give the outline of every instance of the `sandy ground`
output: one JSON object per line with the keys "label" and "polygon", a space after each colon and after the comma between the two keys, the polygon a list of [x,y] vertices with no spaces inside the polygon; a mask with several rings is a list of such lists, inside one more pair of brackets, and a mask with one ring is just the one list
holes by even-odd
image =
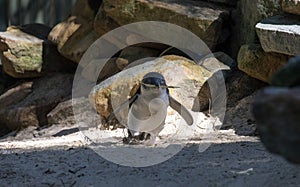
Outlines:
{"label": "sandy ground", "polygon": [[[223,132],[220,138],[231,140],[226,143],[214,143],[204,152],[198,152],[199,144],[188,144],[177,154],[165,162],[149,167],[142,167],[138,168],[121,166],[113,163],[102,158],[80,140],[81,136],[71,135],[74,137],[69,139],[64,137],[39,140],[40,145],[52,140],[54,142],[51,147],[33,145],[33,146],[26,149],[7,148],[13,146],[21,148],[23,142],[10,142],[9,145],[1,143],[0,181],[1,186],[134,186],[246,186],[300,186],[300,167],[289,163],[279,157],[269,154],[265,149],[261,143],[254,138],[241,137],[233,135],[229,132]],[[30,142],[25,142],[29,145],[34,143]]]}
{"label": "sandy ground", "polygon": [[[300,165],[294,165],[275,155],[268,153],[257,137],[245,136],[239,136],[232,130],[207,131],[211,126],[201,121],[202,126],[195,126],[192,137],[177,136],[171,135],[175,132],[173,127],[169,126],[159,137],[155,146],[151,147],[140,145],[133,146],[122,144],[121,140],[124,135],[122,130],[111,132],[102,131],[95,136],[94,141],[87,140],[86,135],[93,136],[98,129],[90,128],[85,131],[80,131],[74,126],[57,125],[37,131],[30,131],[26,140],[19,138],[22,136],[8,137],[0,141],[0,186],[273,186],[300,186]],[[149,158],[158,158],[158,160],[150,160],[149,167],[132,167],[123,165],[133,165]],[[169,148],[172,152],[158,154],[166,158],[164,162],[154,155]],[[134,157],[127,155],[129,148],[134,148]],[[111,162],[116,160],[120,162],[124,161],[122,165]],[[105,138],[108,133],[114,134]],[[145,154],[142,150],[150,151]],[[134,166],[143,166],[139,163]],[[109,158],[104,160],[103,156]],[[128,151],[122,152],[123,149]]]}

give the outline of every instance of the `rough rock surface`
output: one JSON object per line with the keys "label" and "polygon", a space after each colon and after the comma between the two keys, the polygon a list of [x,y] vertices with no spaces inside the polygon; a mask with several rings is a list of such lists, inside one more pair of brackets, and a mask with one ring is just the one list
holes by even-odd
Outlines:
{"label": "rough rock surface", "polygon": [[262,88],[267,86],[268,84],[250,76],[245,73],[241,71],[236,71],[229,76],[226,81],[227,97],[227,106],[228,108],[235,107],[240,100],[251,95],[258,90]]}
{"label": "rough rock surface", "polygon": [[229,10],[221,7],[214,4],[201,1],[195,1],[189,0],[185,1],[169,0],[158,1],[142,0],[133,1],[129,0],[104,0],[102,5],[95,19],[95,29],[100,35],[122,25],[140,21],[162,21],[176,24],[191,31],[203,40],[210,48],[214,48],[218,44],[225,41],[228,36],[228,32],[226,30],[225,24],[229,16]]}
{"label": "rough rock surface", "polygon": [[[21,101],[26,97],[32,92],[32,86],[33,82],[24,82],[12,88],[7,90],[2,94],[0,96],[0,110],[5,108],[11,105],[16,104]],[[10,132],[11,130],[4,124],[0,122],[0,137]]]}
{"label": "rough rock surface", "polygon": [[255,29],[255,25],[262,20],[271,16],[278,15],[281,11],[280,0],[239,0],[236,9],[232,12],[231,19],[233,20],[231,28],[232,32],[230,40],[230,47],[232,51],[232,57],[234,58],[236,57],[241,46],[245,44],[249,44],[258,42],[258,40]]}
{"label": "rough rock surface", "polygon": [[283,156],[289,160],[296,163],[300,163],[300,127],[299,125],[300,117],[299,113],[300,109],[300,91],[299,87],[290,89],[286,88],[269,87],[265,89],[257,96],[253,105],[253,111],[258,127],[261,138],[262,141],[265,145],[271,152],[279,154]]}
{"label": "rough rock surface", "polygon": [[[92,112],[92,107],[91,107],[88,99],[86,98],[80,97],[82,98],[75,98],[59,103],[51,112],[47,114],[48,124],[51,125],[63,125],[61,124],[68,125],[72,125],[77,124],[81,121],[85,121],[85,122],[94,120],[95,121],[100,120],[96,118],[95,117],[94,112]],[[74,109],[78,112],[76,116],[74,116],[74,112],[73,111]]]}
{"label": "rough rock surface", "polygon": [[0,109],[2,109],[10,106],[11,105],[16,104],[21,101],[25,98],[32,92],[32,88],[33,82],[31,81],[27,82],[23,82],[16,86],[8,90],[0,96]]}
{"label": "rough rock surface", "polygon": [[282,5],[281,3],[283,11],[288,13],[300,15],[300,1],[298,0],[282,0]]}
{"label": "rough rock surface", "polygon": [[56,45],[46,39],[50,31],[50,27],[40,24],[27,24],[29,25],[18,26],[14,26],[8,27],[7,32],[0,32],[0,46],[1,58],[3,66],[4,71],[9,75],[16,78],[27,78],[38,77],[46,73],[53,72],[72,72],[75,68],[70,61],[66,59],[57,52]]}
{"label": "rough rock surface", "polygon": [[280,15],[269,18],[265,19],[256,25],[256,29],[259,39],[264,51],[269,52],[275,52],[293,56],[300,53],[300,21],[298,16],[286,15]]}
{"label": "rough rock surface", "polygon": [[94,87],[90,94],[90,101],[101,117],[107,118],[112,111],[112,106],[116,107],[126,100],[138,86],[139,82],[146,73],[153,71],[159,72],[163,74],[168,85],[178,86],[181,88],[171,89],[170,92],[173,97],[184,104],[187,108],[191,109],[193,105],[193,102],[200,88],[207,78],[211,76],[210,72],[202,67],[185,58],[177,56],[166,56],[161,58],[157,58],[156,60],[147,62],[143,64],[127,69],[104,81]]}
{"label": "rough rock surface", "polygon": [[256,126],[254,117],[252,113],[252,105],[254,98],[255,97],[257,93],[256,92],[242,99],[235,104],[237,105],[227,108],[227,109],[224,121],[222,128],[225,129],[231,128],[235,130],[235,133],[239,135],[250,136],[256,135]]}
{"label": "rough rock surface", "polygon": [[42,57],[43,43],[47,36],[50,30],[48,26],[37,25],[40,33],[40,37],[33,36],[22,31],[22,27],[8,27],[6,32],[0,33],[0,51],[2,52],[1,57],[2,62],[4,71],[11,76],[20,78],[33,77],[40,76],[42,69]]}
{"label": "rough rock surface", "polygon": [[49,35],[48,39],[58,45],[58,50],[63,56],[76,62],[79,62],[81,58],[84,53],[93,42],[98,38],[97,34],[93,31],[93,21],[96,13],[102,1],[92,0],[77,0],[73,8],[70,16],[64,21],[56,25],[51,31]]}
{"label": "rough rock surface", "polygon": [[288,56],[280,54],[272,53],[268,53],[264,52],[260,45],[256,44],[251,44],[249,45],[243,45],[240,50],[238,56],[238,68],[246,73],[252,77],[253,77],[265,82],[270,83],[271,79],[275,72],[277,72],[283,65],[287,63],[288,59]]}
{"label": "rough rock surface", "polygon": [[292,87],[296,86],[300,86],[300,73],[299,75],[300,69],[300,55],[297,56],[292,58],[291,58],[285,66],[277,72],[275,74],[272,79],[271,83],[273,86]]}
{"label": "rough rock surface", "polygon": [[[6,101],[11,101],[5,107],[0,109],[0,124],[5,125],[12,130],[24,128],[28,126],[42,126],[47,124],[47,120],[46,115],[60,102],[71,96],[71,93],[73,76],[69,74],[53,74],[53,75],[40,79],[34,80],[31,88],[31,84],[22,86],[19,90],[24,90],[20,92],[9,91],[3,95]],[[28,94],[30,89],[33,90]]]}

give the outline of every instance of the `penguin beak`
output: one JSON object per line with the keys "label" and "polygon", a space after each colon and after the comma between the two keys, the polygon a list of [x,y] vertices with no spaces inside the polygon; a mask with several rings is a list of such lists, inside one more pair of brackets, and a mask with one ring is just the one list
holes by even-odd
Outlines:
{"label": "penguin beak", "polygon": [[152,84],[140,83],[143,85],[147,88],[157,88],[157,86]]}
{"label": "penguin beak", "polygon": [[169,88],[179,88],[181,87],[175,86],[164,86],[162,87]]}
{"label": "penguin beak", "polygon": [[151,88],[181,88],[177,86],[171,86],[157,85],[159,86],[151,84],[142,83],[140,83],[146,87]]}

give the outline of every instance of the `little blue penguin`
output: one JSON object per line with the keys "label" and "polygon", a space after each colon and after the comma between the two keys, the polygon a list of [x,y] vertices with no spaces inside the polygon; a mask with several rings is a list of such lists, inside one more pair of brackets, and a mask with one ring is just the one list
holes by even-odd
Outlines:
{"label": "little blue penguin", "polygon": [[122,104],[113,112],[114,116],[119,110],[120,112],[120,107],[129,106],[128,118],[127,122],[128,134],[128,138],[124,138],[124,143],[134,144],[138,141],[143,140],[145,145],[153,145],[158,134],[163,130],[167,114],[167,110],[168,106],[172,107],[175,110],[182,116],[188,125],[193,125],[193,118],[189,111],[181,104],[172,97],[170,95],[168,88],[176,88],[172,86],[167,86],[165,79],[161,73],[155,72],[151,72],[144,75],[139,88],[135,95],[125,102],[128,104]]}

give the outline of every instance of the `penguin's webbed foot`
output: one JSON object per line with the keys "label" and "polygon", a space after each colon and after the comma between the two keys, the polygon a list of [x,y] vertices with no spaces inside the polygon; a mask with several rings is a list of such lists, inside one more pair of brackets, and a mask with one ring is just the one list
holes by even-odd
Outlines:
{"label": "penguin's webbed foot", "polygon": [[147,142],[151,137],[149,133],[146,133],[145,132],[141,133],[141,134],[137,136],[132,136],[129,132],[129,136],[128,137],[124,137],[123,139],[123,143],[126,144],[135,145],[140,144],[144,144],[144,142]]}
{"label": "penguin's webbed foot", "polygon": [[123,143],[126,144],[132,145],[136,145],[140,144],[140,141],[134,138],[126,137],[123,138]]}

